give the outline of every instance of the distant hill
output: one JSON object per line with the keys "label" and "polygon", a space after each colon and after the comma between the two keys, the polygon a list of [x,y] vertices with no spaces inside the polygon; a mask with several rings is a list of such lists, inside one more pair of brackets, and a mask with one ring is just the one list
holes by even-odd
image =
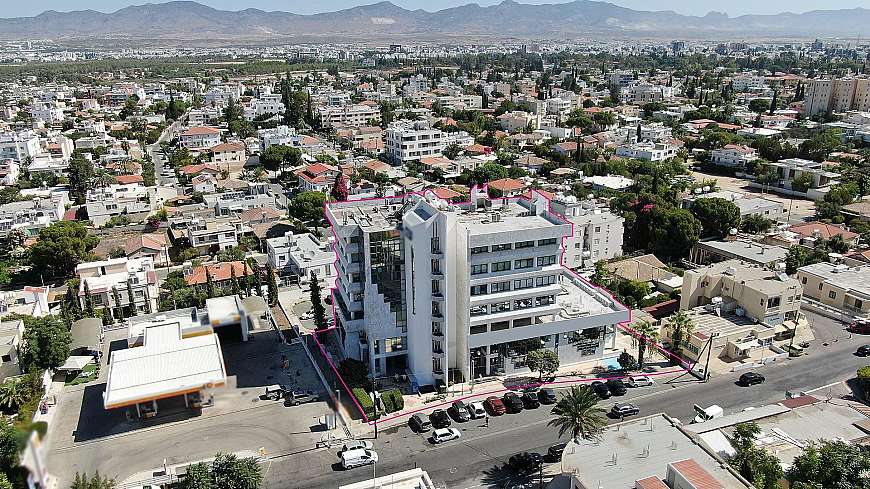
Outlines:
{"label": "distant hill", "polygon": [[388,2],[384,2],[327,13],[300,15],[285,12],[266,12],[261,10],[223,11],[189,1],[183,1],[127,7],[112,13],[103,13],[90,10],[69,12],[48,11],[34,17],[0,19],[0,39],[77,39],[100,38],[201,40],[208,39],[239,39],[310,38],[367,40],[400,37],[407,39],[433,40],[462,37],[530,38],[625,37],[727,39],[755,37],[760,38],[803,38],[819,36],[866,36],[870,30],[870,10],[861,8],[842,10],[817,10],[801,14],[749,15],[731,18],[724,14],[712,12],[702,17],[681,15],[671,11],[639,11],[604,2],[580,0],[564,4],[528,5],[506,0],[499,4],[487,7],[471,4],[432,12],[405,9]]}

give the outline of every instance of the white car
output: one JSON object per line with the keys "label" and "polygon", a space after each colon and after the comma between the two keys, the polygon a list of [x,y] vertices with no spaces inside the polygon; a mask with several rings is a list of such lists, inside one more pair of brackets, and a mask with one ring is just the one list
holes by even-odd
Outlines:
{"label": "white car", "polygon": [[373,444],[371,442],[364,440],[353,440],[346,443],[342,448],[341,452],[345,452],[353,450],[359,450],[361,449],[370,450],[373,448]]}
{"label": "white car", "polygon": [[459,430],[454,428],[442,428],[440,429],[436,429],[431,436],[431,440],[436,444],[458,439],[462,436]]}
{"label": "white car", "polygon": [[341,453],[341,463],[344,469],[349,469],[365,465],[377,463],[379,459],[377,452],[367,449],[355,449],[357,450],[346,451]]}
{"label": "white car", "polygon": [[654,381],[651,377],[643,375],[637,376],[632,376],[627,379],[627,384],[633,387],[639,387],[650,386],[654,385]]}
{"label": "white car", "polygon": [[472,419],[482,419],[488,416],[482,402],[475,402],[468,405],[468,410],[470,414]]}
{"label": "white car", "polygon": [[311,320],[314,318],[314,314],[313,311],[310,311],[303,313],[300,317],[301,320]]}

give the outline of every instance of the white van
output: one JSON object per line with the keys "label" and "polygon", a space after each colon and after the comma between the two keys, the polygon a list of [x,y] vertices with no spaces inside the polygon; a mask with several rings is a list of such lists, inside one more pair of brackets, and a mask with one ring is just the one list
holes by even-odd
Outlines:
{"label": "white van", "polygon": [[369,449],[353,449],[341,453],[341,462],[344,469],[349,469],[378,462],[378,453]]}
{"label": "white van", "polygon": [[712,405],[706,408],[703,408],[695,404],[693,408],[697,414],[692,422],[695,423],[701,423],[715,419],[720,418],[724,416],[724,412],[723,408],[717,405]]}

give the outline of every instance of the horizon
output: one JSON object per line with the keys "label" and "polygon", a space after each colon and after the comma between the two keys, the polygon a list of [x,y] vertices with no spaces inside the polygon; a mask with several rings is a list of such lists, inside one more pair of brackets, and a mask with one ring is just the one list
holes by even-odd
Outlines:
{"label": "horizon", "polygon": [[[811,0],[774,0],[765,2],[761,9],[758,3],[745,0],[737,0],[725,5],[713,0],[699,0],[692,2],[681,0],[598,0],[639,11],[673,11],[679,14],[702,17],[712,12],[724,13],[731,17],[746,15],[765,15],[787,13],[799,14],[814,10],[839,10],[857,8],[870,8],[870,0],[829,0],[823,3]],[[296,0],[255,0],[246,2],[242,9],[237,3],[229,0],[189,0],[218,10],[237,11],[252,8],[267,11],[284,12],[305,15],[330,12],[379,3],[379,0],[323,0],[319,2],[303,2]],[[6,5],[4,18],[33,17],[45,12],[52,11],[63,13],[86,10],[93,10],[104,13],[112,13],[127,7],[168,3],[175,0],[154,0],[150,1],[134,0],[80,0],[75,2],[75,8],[71,8],[69,0],[37,0],[28,4]],[[436,2],[420,0],[388,0],[393,4],[409,10],[421,10],[432,12],[474,3],[485,7],[499,4],[503,0],[443,0]],[[521,0],[516,3],[531,5],[570,3],[574,0]],[[437,3],[437,8],[431,4]]]}

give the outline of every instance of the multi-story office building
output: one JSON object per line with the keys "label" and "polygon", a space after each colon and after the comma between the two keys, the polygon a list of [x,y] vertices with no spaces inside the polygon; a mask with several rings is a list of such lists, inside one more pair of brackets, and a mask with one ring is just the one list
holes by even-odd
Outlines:
{"label": "multi-story office building", "polygon": [[565,248],[564,265],[571,268],[587,268],[593,266],[598,260],[608,260],[622,255],[622,248],[624,233],[624,218],[611,212],[606,208],[599,207],[595,202],[587,201],[580,201],[574,196],[559,196],[551,201],[552,210],[563,217],[573,225],[573,235],[567,237],[564,244]]}
{"label": "multi-story office building", "polygon": [[629,319],[629,311],[605,292],[584,281],[561,265],[562,239],[571,234],[571,224],[549,210],[549,200],[535,192],[531,199],[488,199],[483,190],[473,189],[469,204],[451,204],[430,193],[357,202],[331,202],[326,213],[336,235],[336,286],[333,292],[336,321],[346,355],[365,361],[372,377],[407,373],[415,385],[439,385],[484,376],[527,371],[525,356],[528,351],[543,348],[555,350],[563,365],[598,361],[619,353],[615,348],[616,325]]}
{"label": "multi-story office building", "polygon": [[833,112],[843,112],[851,110],[864,111],[870,111],[870,78],[860,77],[861,78],[849,77],[850,78],[826,79],[810,79],[806,81],[806,92],[803,110],[804,114],[811,116],[826,114]]}
{"label": "multi-story office building", "polygon": [[405,120],[392,123],[386,130],[386,152],[391,159],[399,163],[421,160],[421,158],[441,156],[445,143],[445,135],[442,131],[430,127],[426,121],[409,121]]}

